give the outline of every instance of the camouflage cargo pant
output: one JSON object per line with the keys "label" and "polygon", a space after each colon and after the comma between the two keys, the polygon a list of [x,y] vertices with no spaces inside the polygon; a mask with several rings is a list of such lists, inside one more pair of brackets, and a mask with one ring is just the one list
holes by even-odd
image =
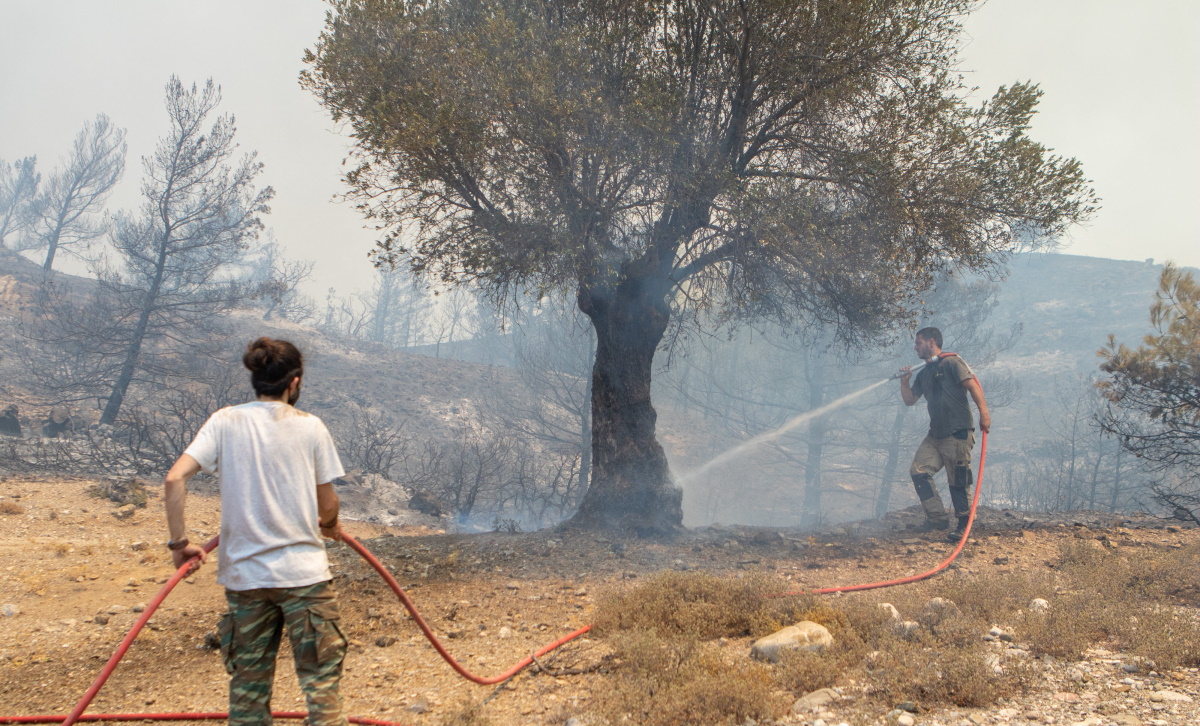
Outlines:
{"label": "camouflage cargo pant", "polygon": [[293,653],[296,673],[307,700],[309,726],[347,726],[338,689],[347,643],[340,629],[336,593],[329,581],[293,588],[270,588],[241,591],[225,590],[229,609],[220,620],[219,627],[222,654],[227,671],[231,676],[229,696],[229,726],[260,726],[272,724],[270,705],[276,658],[283,630],[286,626]]}
{"label": "camouflage cargo pant", "polygon": [[910,470],[916,492],[928,519],[935,522],[948,520],[948,516],[941,499],[933,485],[933,475],[944,468],[947,472],[948,483],[955,514],[962,518],[969,513],[970,505],[968,490],[973,483],[971,467],[973,446],[975,439],[974,430],[964,430],[955,435],[936,439],[927,435],[917,449]]}

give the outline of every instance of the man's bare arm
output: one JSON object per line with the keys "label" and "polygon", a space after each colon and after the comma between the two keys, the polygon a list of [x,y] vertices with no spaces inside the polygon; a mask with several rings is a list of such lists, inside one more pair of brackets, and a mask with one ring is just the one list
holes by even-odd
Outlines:
{"label": "man's bare arm", "polygon": [[900,378],[900,383],[902,399],[906,406],[913,406],[919,399],[912,391],[910,385],[910,381],[912,373],[910,367],[907,366],[902,369],[902,374]]}
{"label": "man's bare arm", "polygon": [[990,430],[991,420],[984,394],[980,385],[977,379],[972,378],[961,382],[965,389],[966,388],[974,402],[979,412],[979,421],[981,430],[987,434]]}
{"label": "man's bare arm", "polygon": [[[198,462],[188,454],[182,454],[167,473],[164,483],[164,499],[170,540],[177,542],[185,538],[187,533],[184,514],[187,482],[202,469]],[[173,562],[177,568],[193,557],[199,557],[202,564],[206,559],[206,553],[199,545],[190,544],[184,548],[172,551]],[[197,564],[193,571],[200,566]]]}
{"label": "man's bare arm", "polygon": [[340,508],[339,498],[333,487],[333,483],[325,483],[317,486],[318,512],[321,534],[330,539],[341,540],[341,531],[338,516]]}

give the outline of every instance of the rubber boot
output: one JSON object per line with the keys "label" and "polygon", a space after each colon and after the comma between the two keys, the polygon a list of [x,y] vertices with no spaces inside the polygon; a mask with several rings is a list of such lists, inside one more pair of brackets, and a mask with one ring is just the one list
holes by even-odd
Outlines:
{"label": "rubber boot", "polygon": [[949,525],[949,518],[942,501],[933,486],[931,474],[913,474],[912,478],[915,490],[926,516],[926,529],[947,529]]}
{"label": "rubber boot", "polygon": [[953,484],[949,487],[953,507],[956,515],[962,517],[969,514],[970,508],[970,501],[969,490],[973,483],[973,478],[970,466],[959,465],[955,467]]}
{"label": "rubber boot", "polygon": [[949,543],[956,544],[962,540],[964,532],[965,532],[970,518],[969,515],[961,515],[957,517],[957,525],[955,529],[947,534],[946,538]]}

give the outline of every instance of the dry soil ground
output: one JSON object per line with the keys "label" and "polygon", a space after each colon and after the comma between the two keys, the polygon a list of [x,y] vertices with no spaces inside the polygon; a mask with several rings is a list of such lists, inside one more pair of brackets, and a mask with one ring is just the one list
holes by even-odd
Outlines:
{"label": "dry soil ground", "polygon": [[[345,522],[346,530],[367,545],[392,569],[449,647],[467,667],[485,675],[501,671],[542,644],[588,622],[598,594],[634,583],[664,569],[701,569],[729,577],[749,571],[774,573],[785,587],[849,584],[911,574],[942,561],[951,547],[906,532],[911,516],[903,513],[882,523],[836,528],[811,538],[797,533],[739,528],[708,528],[665,543],[555,533],[450,535]],[[171,573],[160,498],[126,520],[112,515],[117,505],[85,495],[88,482],[0,480],[0,504],[21,512],[0,515],[0,606],[15,606],[19,613],[0,619],[0,716],[65,713],[84,691],[137,616],[133,609],[151,599]],[[383,583],[343,544],[331,548],[347,634],[352,640],[343,687],[350,714],[414,724],[438,724],[466,702],[488,698],[483,712],[492,724],[564,724],[606,689],[604,671],[558,676],[532,668],[500,688],[471,685],[440,661]],[[90,708],[93,713],[224,711],[226,678],[218,654],[203,644],[225,606],[213,563],[173,592]],[[1200,723],[1196,703],[1150,697],[1159,690],[1200,699],[1200,676],[1194,669],[1162,674],[1129,674],[1122,669],[1122,654],[1095,650],[1086,662],[1045,667],[1043,681],[1020,697],[986,709],[935,709],[917,714],[918,724],[1008,723],[1175,724]],[[1074,522],[989,511],[951,578],[989,570],[1040,568],[1056,555],[1060,543],[1081,532]],[[1118,524],[1095,514],[1084,531],[1107,538],[1110,546],[1179,547],[1199,540],[1197,532],[1150,521]],[[779,723],[881,723],[887,710],[845,695],[822,713],[788,718]],[[607,651],[603,641],[584,639],[546,662],[548,671],[600,664]],[[220,518],[216,497],[191,494],[187,516],[195,540],[216,534]],[[277,675],[276,709],[302,709],[302,700],[287,660]],[[883,602],[889,596],[875,592],[857,596]],[[725,645],[745,653],[749,639]]]}

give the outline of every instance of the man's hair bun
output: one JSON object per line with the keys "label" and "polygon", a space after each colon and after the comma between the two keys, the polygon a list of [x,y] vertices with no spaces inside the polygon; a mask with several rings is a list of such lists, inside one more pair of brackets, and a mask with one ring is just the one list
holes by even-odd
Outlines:
{"label": "man's hair bun", "polygon": [[291,342],[261,337],[248,344],[242,360],[245,366],[251,373],[251,381],[257,395],[277,396],[282,394],[290,384],[292,380],[303,373],[303,359],[299,350]]}

